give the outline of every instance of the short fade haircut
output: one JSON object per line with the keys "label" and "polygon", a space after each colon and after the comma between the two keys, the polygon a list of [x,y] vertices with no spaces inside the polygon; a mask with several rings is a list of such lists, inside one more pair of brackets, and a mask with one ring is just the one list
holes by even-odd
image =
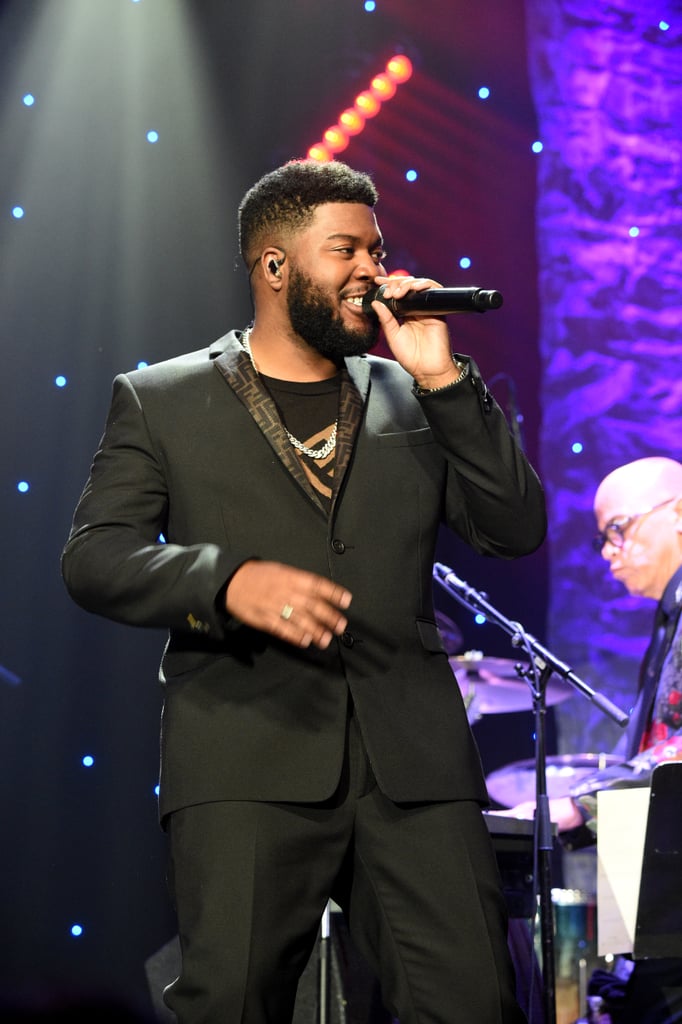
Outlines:
{"label": "short fade haircut", "polygon": [[308,159],[291,161],[264,176],[249,189],[240,203],[238,217],[240,253],[248,268],[267,242],[272,240],[272,231],[287,234],[305,227],[312,219],[316,207],[329,203],[358,203],[374,207],[378,199],[376,187],[368,175],[354,170],[347,165],[337,161],[323,162]]}

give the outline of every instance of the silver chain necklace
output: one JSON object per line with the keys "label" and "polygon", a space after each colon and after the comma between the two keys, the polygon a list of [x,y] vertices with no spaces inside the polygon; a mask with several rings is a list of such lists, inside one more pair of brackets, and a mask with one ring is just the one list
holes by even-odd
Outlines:
{"label": "silver chain necklace", "polygon": [[[315,449],[306,446],[293,435],[289,431],[283,423],[283,425],[289,441],[295,449],[310,458],[317,460],[327,458],[336,447],[338,419],[334,424],[330,436],[321,448]],[[251,329],[247,328],[242,332],[241,343],[249,358],[256,373],[259,373],[254,360],[250,345],[250,337]]]}

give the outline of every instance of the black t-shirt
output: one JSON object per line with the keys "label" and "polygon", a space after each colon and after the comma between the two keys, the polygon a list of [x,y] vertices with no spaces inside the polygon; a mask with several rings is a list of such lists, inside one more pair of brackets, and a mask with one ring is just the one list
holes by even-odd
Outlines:
{"label": "black t-shirt", "polygon": [[[305,446],[313,450],[320,450],[328,440],[334,429],[338,414],[341,374],[328,379],[311,382],[298,382],[284,381],[261,375],[261,379],[274,400],[283,423],[290,434]],[[335,459],[335,448],[325,458],[315,459],[297,450],[297,454],[312,485],[329,506],[331,499]]]}

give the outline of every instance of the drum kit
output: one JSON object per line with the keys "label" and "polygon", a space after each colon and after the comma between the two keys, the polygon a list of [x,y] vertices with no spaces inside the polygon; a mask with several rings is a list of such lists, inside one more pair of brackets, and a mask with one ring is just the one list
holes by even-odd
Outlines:
{"label": "drum kit", "polygon": [[[534,710],[534,673],[531,664],[503,658],[485,656],[481,651],[472,650],[458,654],[462,647],[462,635],[455,623],[438,610],[436,619],[451,668],[463,698],[469,721],[472,725],[486,715]],[[586,1005],[588,972],[598,966],[596,938],[596,901],[593,895],[571,889],[551,889],[557,990],[564,1003],[561,1020],[575,1020],[575,1014]],[[613,755],[587,753],[550,756],[545,758],[546,791],[549,799],[567,796],[580,780],[621,760]],[[503,808],[513,808],[523,803],[529,806],[536,796],[536,764],[534,759],[515,761],[487,775],[486,782],[490,797]],[[545,703],[548,707],[562,703],[575,693],[574,686],[552,675],[545,686]]]}
{"label": "drum kit", "polygon": [[[528,711],[533,709],[533,694],[528,680],[529,664],[511,659],[484,656],[481,651],[471,650],[461,654],[451,653],[461,648],[462,635],[455,623],[438,610],[436,616],[439,630],[456,680],[463,697],[469,721],[472,725],[484,715]],[[546,760],[547,793],[550,798],[566,796],[580,780],[621,760],[613,755],[588,753],[550,755]],[[535,799],[535,761],[531,759],[514,762],[489,774],[486,780],[490,796],[501,806],[509,808]],[[559,704],[574,695],[574,688],[562,679],[551,677],[546,687],[545,698],[547,707]]]}

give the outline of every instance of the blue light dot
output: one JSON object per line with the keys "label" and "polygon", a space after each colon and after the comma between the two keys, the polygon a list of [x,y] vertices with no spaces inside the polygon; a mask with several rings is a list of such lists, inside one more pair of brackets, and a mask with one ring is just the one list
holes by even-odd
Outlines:
{"label": "blue light dot", "polygon": [[537,154],[543,151],[543,144],[540,140],[535,140],[532,144],[531,148],[533,153]]}
{"label": "blue light dot", "polygon": [[164,544],[166,543],[166,539],[163,533],[158,534],[157,542],[160,544]]}
{"label": "blue light dot", "polygon": [[85,755],[82,759],[82,765],[87,768],[93,767],[94,763],[94,757],[91,755]]}
{"label": "blue light dot", "polygon": [[17,485],[17,490],[21,493],[26,493],[29,491],[30,487],[29,483],[26,481],[20,481]]}
{"label": "blue light dot", "polygon": [[417,180],[418,176],[418,171],[411,169],[406,172],[405,176],[408,181],[412,182]]}
{"label": "blue light dot", "polygon": [[26,107],[30,107],[34,105],[35,101],[35,97],[30,93],[26,93],[23,97],[22,101]]}
{"label": "blue light dot", "polygon": [[146,135],[147,141],[152,144],[156,143],[159,139],[159,135],[157,131],[153,130],[149,130]]}
{"label": "blue light dot", "polygon": [[59,388],[64,388],[67,383],[67,378],[62,375],[58,375],[54,381],[55,385]]}
{"label": "blue light dot", "polygon": [[149,363],[143,360],[140,360],[137,364],[137,369],[142,369],[148,367]]}
{"label": "blue light dot", "polygon": [[483,614],[479,613],[477,613],[474,618],[474,620],[477,625],[481,625],[485,623],[486,622],[486,618]]}
{"label": "blue light dot", "polygon": [[583,452],[583,444],[580,442],[574,442],[571,447],[571,451],[575,454],[579,454]]}
{"label": "blue light dot", "polygon": [[157,798],[159,796],[160,788],[159,784],[156,784],[154,788],[154,793]]}
{"label": "blue light dot", "polygon": [[365,12],[374,12],[376,8],[376,4],[375,0],[365,0],[364,6]]}
{"label": "blue light dot", "polygon": [[72,937],[80,937],[83,933],[83,927],[79,924],[73,924],[70,930]]}
{"label": "blue light dot", "polygon": [[659,29],[664,32],[669,30],[670,26],[670,24],[664,20],[659,21]]}
{"label": "blue light dot", "polygon": [[487,86],[483,86],[479,88],[478,93],[479,98],[483,100],[488,99],[490,95],[490,90]]}
{"label": "blue light dot", "polygon": [[466,256],[460,257],[459,264],[460,268],[465,269],[470,269],[472,262],[470,258]]}
{"label": "blue light dot", "polygon": [[637,237],[640,233],[640,229],[636,226],[632,226],[629,230],[629,236],[633,238]]}
{"label": "blue light dot", "polygon": [[19,219],[23,218],[25,213],[24,209],[20,206],[15,206],[12,210],[12,215],[15,219]]}

